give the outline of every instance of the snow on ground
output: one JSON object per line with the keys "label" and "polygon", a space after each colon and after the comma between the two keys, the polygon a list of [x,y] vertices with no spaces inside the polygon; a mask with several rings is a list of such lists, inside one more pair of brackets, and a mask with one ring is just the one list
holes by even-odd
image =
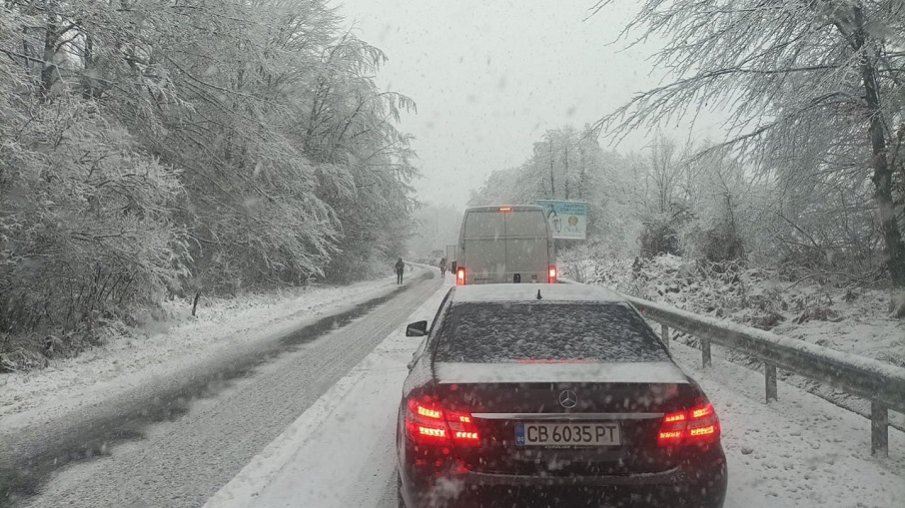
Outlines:
{"label": "snow on ground", "polygon": [[192,318],[190,306],[170,307],[170,321],[153,323],[127,336],[108,341],[105,345],[93,348],[74,358],[55,360],[45,369],[0,375],[0,416],[4,427],[23,427],[35,418],[46,420],[66,410],[108,397],[139,385],[151,378],[165,376],[215,354],[297,326],[301,323],[331,311],[340,306],[359,303],[388,293],[396,288],[395,276],[346,286],[319,286],[259,295],[248,295],[231,299],[203,300],[198,309],[198,316]]}
{"label": "snow on ground", "polygon": [[[723,440],[729,464],[729,489],[726,508],[831,507],[872,507],[905,506],[905,434],[890,429],[890,459],[875,459],[869,456],[869,420],[780,381],[778,402],[763,403],[763,378],[757,373],[714,356],[712,368],[699,369],[700,352],[677,343],[672,351],[683,368],[699,381],[715,405],[723,425]],[[406,374],[405,365],[420,341],[405,337],[401,328],[387,338],[346,377],[342,379],[258,455],[237,476],[206,503],[209,508],[252,506],[395,507],[395,472],[394,431],[401,384]],[[407,320],[431,319],[444,292],[440,290]]]}
{"label": "snow on ground", "polygon": [[779,400],[764,404],[764,381],[762,375],[714,356],[712,368],[702,369],[699,350],[673,343],[672,350],[675,358],[691,376],[697,380],[713,403],[722,422],[723,444],[727,456],[729,472],[729,491],[726,507],[882,507],[905,506],[905,433],[890,428],[890,457],[886,459],[872,458],[870,454],[870,424],[869,420],[783,382],[778,384]]}
{"label": "snow on ground", "polygon": [[[793,275],[797,281],[783,280],[778,274],[766,269],[738,267],[726,271],[717,266],[699,265],[676,256],[666,255],[649,260],[595,257],[579,252],[570,252],[561,263],[565,274],[576,281],[604,285],[617,291],[698,314],[771,331],[779,335],[826,347],[847,354],[871,358],[905,368],[905,320],[889,317],[890,296],[889,291],[840,282],[817,284],[814,277]],[[869,414],[869,402],[808,379],[780,371],[779,376],[789,382],[863,415]],[[727,357],[734,362],[753,368],[761,368],[741,353],[727,352]],[[905,429],[905,414],[890,413],[891,422]],[[690,338],[673,332],[673,338],[691,344]]]}
{"label": "snow on ground", "polygon": [[604,258],[580,258],[562,262],[564,273],[579,282],[601,284],[617,291],[699,314],[723,318],[845,352],[868,357],[905,367],[905,319],[889,318],[890,293],[885,290],[846,284],[816,284],[814,279],[782,280],[778,275],[767,270],[741,267],[735,271],[721,273],[712,267],[700,266],[676,256],[665,255],[649,260],[640,260],[637,265],[630,259]]}
{"label": "snow on ground", "polygon": [[[322,396],[277,438],[260,453],[230,482],[208,501],[207,507],[239,507],[316,506],[320,508],[374,506],[395,470],[395,436],[396,414],[403,382],[407,374],[406,364],[422,339],[406,337],[404,325],[378,345],[373,352]],[[415,311],[406,322],[432,319],[447,289],[446,285]]]}

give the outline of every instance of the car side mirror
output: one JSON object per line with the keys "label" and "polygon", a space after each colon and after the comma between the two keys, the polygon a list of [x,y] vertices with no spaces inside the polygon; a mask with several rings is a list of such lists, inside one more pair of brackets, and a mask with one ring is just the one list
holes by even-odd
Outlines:
{"label": "car side mirror", "polygon": [[406,328],[406,337],[421,337],[427,335],[427,330],[428,322],[425,320],[408,324]]}

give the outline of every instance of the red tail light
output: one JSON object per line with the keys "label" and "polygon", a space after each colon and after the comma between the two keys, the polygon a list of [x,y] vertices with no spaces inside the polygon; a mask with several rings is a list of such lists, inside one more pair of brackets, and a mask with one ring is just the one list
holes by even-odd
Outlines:
{"label": "red tail light", "polygon": [[411,400],[408,403],[405,421],[406,428],[412,439],[419,443],[425,443],[442,444],[447,442],[448,436],[446,425],[442,417],[442,412],[439,408],[433,407],[425,403]]}
{"label": "red tail light", "polygon": [[466,272],[465,267],[458,267],[457,269],[456,280],[456,284],[459,285],[465,285],[466,283]]}
{"label": "red tail light", "polygon": [[445,444],[450,443],[467,446],[476,446],[480,444],[480,435],[470,414],[465,412],[444,411],[440,406],[434,403],[412,399],[408,401],[405,422],[408,434],[417,444]]}
{"label": "red tail light", "polygon": [[556,283],[557,279],[557,270],[555,265],[550,265],[548,271],[548,282],[552,284],[552,283]]}
{"label": "red tail light", "polygon": [[447,422],[451,431],[452,440],[456,444],[475,446],[480,445],[480,436],[470,414],[451,411],[447,413]]}
{"label": "red tail light", "polygon": [[658,445],[662,447],[697,444],[705,444],[718,441],[721,429],[718,418],[711,404],[707,404],[690,410],[671,413],[664,416],[658,435]]}

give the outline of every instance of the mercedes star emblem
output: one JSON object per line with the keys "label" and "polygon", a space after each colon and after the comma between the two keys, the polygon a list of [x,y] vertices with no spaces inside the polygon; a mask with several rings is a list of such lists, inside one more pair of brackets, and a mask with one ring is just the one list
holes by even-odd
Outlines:
{"label": "mercedes star emblem", "polygon": [[574,408],[577,404],[577,395],[574,391],[570,390],[563,390],[559,395],[559,402],[561,406],[567,409]]}

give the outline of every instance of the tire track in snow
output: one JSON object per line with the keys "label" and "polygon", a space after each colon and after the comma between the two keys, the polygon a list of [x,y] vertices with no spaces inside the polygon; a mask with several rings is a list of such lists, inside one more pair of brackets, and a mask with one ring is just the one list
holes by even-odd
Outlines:
{"label": "tire track in snow", "polygon": [[[435,291],[440,282],[418,279],[409,286],[318,321],[292,333],[236,352],[209,365],[203,365],[181,382],[171,381],[165,390],[142,394],[108,409],[103,416],[79,422],[49,422],[42,435],[24,435],[16,451],[0,459],[0,483],[11,492],[0,503],[11,504],[94,506],[198,506],[237,471],[247,460],[362,358],[430,293]],[[49,484],[43,485],[54,470],[72,461],[81,461],[60,472]],[[127,445],[111,450],[112,445],[126,441]],[[82,462],[99,455],[110,455],[101,459]],[[54,426],[60,431],[47,435]]]}
{"label": "tire track in snow", "polygon": [[[406,364],[421,340],[405,337],[404,326],[400,326],[382,341],[354,368],[328,390],[297,419],[259,453],[226,485],[209,500],[205,508],[271,508],[299,506],[325,508],[366,507],[385,506],[388,501],[396,506],[396,469],[395,446],[396,418],[402,384],[407,374]],[[446,291],[440,289],[403,322],[433,318]]]}

